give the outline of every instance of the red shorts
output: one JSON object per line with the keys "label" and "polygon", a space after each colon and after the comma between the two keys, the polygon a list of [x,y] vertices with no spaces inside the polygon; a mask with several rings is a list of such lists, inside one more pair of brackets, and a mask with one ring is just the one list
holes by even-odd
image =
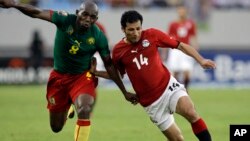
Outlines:
{"label": "red shorts", "polygon": [[59,112],[66,111],[79,95],[83,94],[87,94],[93,96],[95,99],[96,95],[96,91],[95,89],[97,85],[98,81],[98,79],[92,75],[92,74],[87,71],[81,74],[66,74],[60,73],[54,70],[50,73],[50,76],[47,85],[47,94],[46,96],[48,104],[47,103],[47,107],[50,111]]}

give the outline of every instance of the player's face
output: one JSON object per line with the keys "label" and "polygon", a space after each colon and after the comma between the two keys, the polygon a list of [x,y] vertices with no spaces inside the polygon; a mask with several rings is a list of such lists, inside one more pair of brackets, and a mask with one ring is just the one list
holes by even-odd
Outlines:
{"label": "player's face", "polygon": [[183,6],[179,6],[181,7],[178,7],[177,11],[179,15],[179,16],[181,19],[185,19],[187,16],[187,9]]}
{"label": "player's face", "polygon": [[77,26],[81,29],[79,30],[84,30],[88,29],[91,25],[95,23],[98,18],[98,14],[97,16],[98,12],[95,9],[91,8],[84,8],[86,9],[81,9],[77,14]]}
{"label": "player's face", "polygon": [[141,36],[142,29],[141,22],[139,19],[137,22],[131,23],[126,23],[126,27],[123,30],[124,34],[125,32],[126,40],[131,43],[136,43],[140,40]]}

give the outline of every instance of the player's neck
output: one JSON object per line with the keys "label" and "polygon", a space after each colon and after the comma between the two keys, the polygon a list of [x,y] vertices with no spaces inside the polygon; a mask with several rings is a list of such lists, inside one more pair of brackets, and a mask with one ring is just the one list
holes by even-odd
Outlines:
{"label": "player's neck", "polygon": [[122,39],[124,40],[123,41],[128,44],[130,44],[132,43],[128,41],[126,37]]}
{"label": "player's neck", "polygon": [[178,22],[180,22],[181,23],[186,21],[188,19],[186,18],[179,18]]}
{"label": "player's neck", "polygon": [[76,32],[79,34],[83,34],[88,30],[86,29],[80,28],[80,27],[76,25],[75,28]]}

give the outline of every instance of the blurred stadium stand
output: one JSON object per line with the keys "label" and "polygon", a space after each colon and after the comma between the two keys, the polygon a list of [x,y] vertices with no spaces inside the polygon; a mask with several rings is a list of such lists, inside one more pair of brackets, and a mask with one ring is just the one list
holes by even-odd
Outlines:
{"label": "blurred stadium stand", "polygon": [[[206,27],[201,26],[198,31],[198,37],[201,50],[199,51],[205,56],[215,60],[219,68],[214,71],[203,71],[197,64],[194,68],[193,85],[203,84],[202,85],[216,84],[226,85],[230,84],[235,85],[250,85],[250,57],[250,42],[249,38],[250,28],[250,0],[212,0],[206,22]],[[32,71],[34,71],[27,66],[25,66],[25,70],[20,68],[16,69],[10,68],[9,62],[13,59],[23,59],[24,63],[28,61],[28,48],[30,41],[31,43],[33,29],[39,29],[46,46],[45,61],[44,66],[41,70],[41,83],[45,83],[53,61],[52,54],[55,31],[55,26],[47,22],[36,19],[32,19],[23,15],[15,9],[0,9],[0,32],[0,83],[19,83],[23,82],[28,83],[32,82]],[[165,31],[169,22],[176,18],[176,12],[173,6],[177,4],[181,0],[165,0],[166,6],[164,7],[158,7],[156,3],[164,1],[145,0],[143,2],[138,0],[95,0],[100,6],[99,21],[103,24],[107,31],[111,47],[124,36],[120,28],[120,17],[124,10],[134,8],[143,14],[144,18],[143,28],[148,28],[153,27]],[[60,10],[65,10],[70,13],[74,13],[76,8],[80,5],[80,0],[46,0],[35,3],[42,8]],[[195,2],[197,0],[191,0]]]}

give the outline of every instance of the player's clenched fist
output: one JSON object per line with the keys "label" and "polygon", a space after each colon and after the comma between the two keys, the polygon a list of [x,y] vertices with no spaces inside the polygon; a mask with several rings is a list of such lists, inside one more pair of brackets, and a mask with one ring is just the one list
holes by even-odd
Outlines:
{"label": "player's clenched fist", "polygon": [[0,7],[5,8],[9,8],[14,6],[16,2],[13,0],[0,0]]}

